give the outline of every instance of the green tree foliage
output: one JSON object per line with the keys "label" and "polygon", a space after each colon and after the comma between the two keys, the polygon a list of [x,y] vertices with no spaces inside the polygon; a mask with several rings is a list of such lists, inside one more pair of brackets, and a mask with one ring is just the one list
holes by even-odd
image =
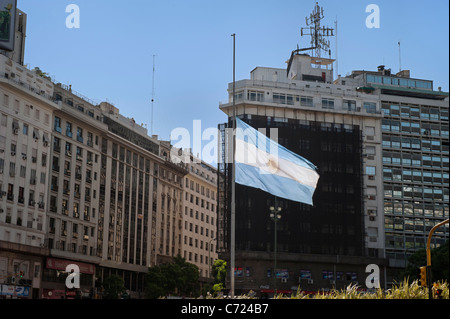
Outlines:
{"label": "green tree foliage", "polygon": [[124,281],[123,278],[117,275],[111,275],[111,276],[104,279],[103,281],[104,293],[104,297],[107,299],[118,299],[126,289],[124,285]]}
{"label": "green tree foliage", "polygon": [[227,265],[226,261],[219,259],[218,259],[213,263],[212,270],[212,274],[214,278],[214,283],[217,284],[222,284],[223,287],[225,287],[225,283],[227,272]]}
{"label": "green tree foliage", "polygon": [[227,268],[227,264],[224,260],[218,259],[213,263],[212,268],[212,273],[214,280],[214,284],[212,288],[212,292],[214,295],[218,295],[216,294],[221,291],[225,288],[226,280]]}
{"label": "green tree foliage", "polygon": [[191,263],[186,262],[186,260],[180,256],[174,258],[173,263],[167,263],[156,266],[150,267],[146,276],[146,282],[145,291],[147,298],[155,299],[161,297],[169,295],[188,296],[192,296],[196,294],[198,290],[199,268]]}
{"label": "green tree foliage", "polygon": [[[432,278],[433,282],[440,281],[449,281],[449,243],[448,241],[443,245],[435,249],[431,249],[431,260]],[[426,251],[427,250],[423,249],[416,252],[408,258],[408,263],[404,271],[400,275],[397,281],[400,282],[405,278],[409,278],[410,283],[411,282],[419,279],[419,267],[426,266],[427,262],[426,257]]]}

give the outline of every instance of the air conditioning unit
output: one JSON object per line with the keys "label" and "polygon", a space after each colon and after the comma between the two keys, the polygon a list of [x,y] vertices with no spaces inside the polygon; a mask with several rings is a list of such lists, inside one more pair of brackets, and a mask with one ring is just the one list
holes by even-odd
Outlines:
{"label": "air conditioning unit", "polygon": [[16,127],[13,131],[14,134],[17,135],[19,131],[18,127],[17,129]]}
{"label": "air conditioning unit", "polygon": [[283,283],[287,283],[287,278],[281,278],[281,282]]}
{"label": "air conditioning unit", "polygon": [[313,284],[314,283],[313,279],[308,279],[308,284]]}

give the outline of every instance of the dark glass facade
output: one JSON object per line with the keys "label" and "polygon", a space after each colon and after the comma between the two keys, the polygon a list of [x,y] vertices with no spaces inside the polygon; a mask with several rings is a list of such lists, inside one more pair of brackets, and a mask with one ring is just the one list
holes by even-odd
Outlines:
{"label": "dark glass facade", "polygon": [[[277,252],[337,255],[362,256],[365,252],[364,241],[364,225],[362,155],[362,136],[359,126],[314,122],[272,117],[244,115],[242,119],[256,129],[265,128],[269,136],[270,128],[278,128],[278,143],[308,159],[317,166],[320,177],[313,199],[315,205],[311,206],[277,197],[277,205],[281,207],[281,218],[277,223]],[[275,196],[254,188],[236,184],[236,251],[273,251],[274,239],[274,222],[270,219],[268,207],[275,205]],[[219,246],[226,251],[229,246],[229,233],[231,164],[220,164],[219,169],[219,195],[226,203],[219,208],[219,232],[222,226],[223,232],[219,236]],[[226,125],[218,125],[223,134]]]}

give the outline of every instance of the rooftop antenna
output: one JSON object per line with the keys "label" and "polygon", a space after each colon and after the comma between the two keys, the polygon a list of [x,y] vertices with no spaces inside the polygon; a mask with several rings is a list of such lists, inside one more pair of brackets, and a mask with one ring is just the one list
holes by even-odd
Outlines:
{"label": "rooftop antenna", "polygon": [[337,17],[336,15],[335,26],[335,46],[336,68],[336,79],[339,75],[338,68],[338,22]]}
{"label": "rooftop antenna", "polygon": [[321,57],[321,52],[322,50],[330,52],[330,41],[325,38],[330,36],[334,36],[334,29],[329,27],[321,26],[320,22],[324,17],[323,11],[323,7],[320,7],[317,1],[314,9],[310,16],[305,18],[307,27],[301,27],[301,36],[306,35],[311,35],[311,40],[310,42],[312,50],[315,50],[314,57],[319,58]]}
{"label": "rooftop antenna", "polygon": [[399,58],[399,72],[401,72],[401,47],[400,49],[401,45],[400,40],[398,42]]}
{"label": "rooftop antenna", "polygon": [[154,83],[155,65],[155,56],[157,55],[153,55],[153,64],[152,81],[152,90],[151,107],[151,135],[153,135],[153,108],[155,91],[154,87]]}

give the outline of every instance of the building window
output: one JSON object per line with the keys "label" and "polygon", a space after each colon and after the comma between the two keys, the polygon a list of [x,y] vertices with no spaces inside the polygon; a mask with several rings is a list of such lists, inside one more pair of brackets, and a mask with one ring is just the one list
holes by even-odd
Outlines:
{"label": "building window", "polygon": [[14,196],[13,192],[14,186],[13,184],[8,184],[7,199],[8,200],[13,201]]}
{"label": "building window", "polygon": [[366,175],[375,175],[376,171],[376,167],[374,166],[366,166]]}
{"label": "building window", "polygon": [[294,97],[293,95],[277,93],[274,93],[273,96],[273,102],[276,103],[283,104],[294,105]]}
{"label": "building window", "polygon": [[78,160],[82,160],[83,156],[83,149],[79,147],[77,147],[76,150],[76,159]]}
{"label": "building window", "polygon": [[66,122],[66,136],[71,137],[72,137],[72,124],[70,122]]}
{"label": "building window", "polygon": [[376,103],[372,102],[364,102],[364,108],[365,108],[367,113],[376,113]]}
{"label": "building window", "polygon": [[56,137],[54,137],[53,144],[53,150],[56,152],[60,152],[60,139]]}
{"label": "building window", "polygon": [[71,143],[66,142],[65,145],[65,155],[70,156],[72,155],[71,150],[72,152],[71,145],[72,147]]}
{"label": "building window", "polygon": [[83,142],[83,129],[79,127],[77,127],[77,141],[81,142],[82,144]]}
{"label": "building window", "polygon": [[[88,132],[87,135],[87,145],[91,147],[93,146],[93,134],[90,132]],[[116,154],[117,152],[117,145],[116,147]],[[116,156],[117,158],[117,153]]]}
{"label": "building window", "polygon": [[345,110],[352,111],[356,111],[356,101],[352,100],[344,100],[343,102],[343,106]]}
{"label": "building window", "polygon": [[264,93],[265,92],[252,91],[248,91],[247,96],[248,100],[253,101],[263,101]]}
{"label": "building window", "polygon": [[334,99],[322,98],[322,108],[327,109],[334,109]]}
{"label": "building window", "polygon": [[308,96],[301,96],[300,102],[301,106],[306,106],[313,107],[313,98]]}
{"label": "building window", "polygon": [[239,91],[241,92],[236,92],[236,94],[234,96],[235,101],[241,101],[243,99],[243,95],[244,95],[243,91]]}

